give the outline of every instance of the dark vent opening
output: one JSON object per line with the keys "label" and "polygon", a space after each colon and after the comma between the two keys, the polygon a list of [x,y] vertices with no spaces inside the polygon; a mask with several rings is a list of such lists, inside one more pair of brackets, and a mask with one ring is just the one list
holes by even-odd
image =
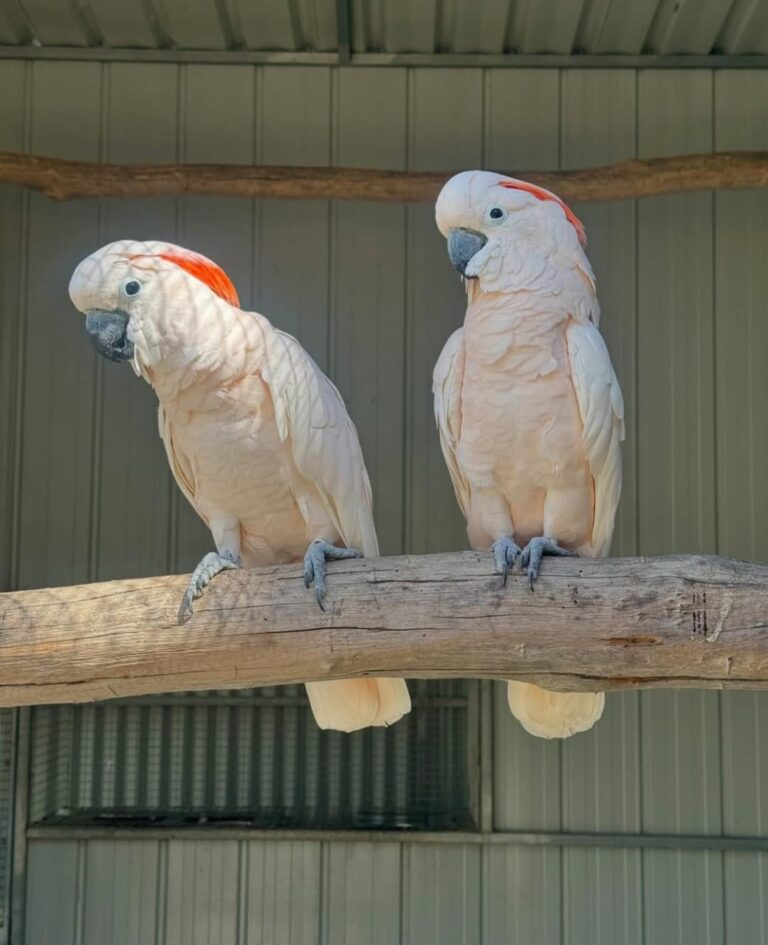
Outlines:
{"label": "dark vent opening", "polygon": [[475,830],[471,799],[474,795],[469,746],[475,737],[477,685],[466,681],[409,681],[414,707],[410,715],[393,726],[350,734],[320,731],[314,723],[302,686],[170,695],[81,706],[41,706],[33,709],[30,820],[35,825],[134,827],[236,826],[288,829]]}

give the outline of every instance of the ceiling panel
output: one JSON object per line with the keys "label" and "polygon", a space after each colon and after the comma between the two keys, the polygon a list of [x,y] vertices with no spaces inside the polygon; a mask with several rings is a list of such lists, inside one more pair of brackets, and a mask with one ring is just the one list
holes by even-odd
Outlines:
{"label": "ceiling panel", "polygon": [[342,0],[242,0],[0,0],[0,45],[103,46],[123,49],[172,48],[183,50],[335,53],[339,48],[339,8],[348,10],[352,53],[461,54],[652,55],[768,54],[768,3],[764,0],[472,0]]}

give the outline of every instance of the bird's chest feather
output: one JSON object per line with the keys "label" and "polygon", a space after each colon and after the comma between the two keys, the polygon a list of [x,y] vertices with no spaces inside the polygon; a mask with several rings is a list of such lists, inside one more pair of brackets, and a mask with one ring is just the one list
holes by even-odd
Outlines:
{"label": "bird's chest feather", "polygon": [[496,486],[506,493],[546,489],[572,475],[582,476],[585,462],[582,440],[582,424],[572,382],[563,325],[554,324],[537,333],[507,335],[505,347],[496,340],[495,357],[488,356],[493,342],[485,333],[474,339],[469,331],[462,397],[462,425],[458,459],[470,480],[478,487]]}
{"label": "bird's chest feather", "polygon": [[172,427],[175,446],[186,458],[192,473],[197,501],[202,506],[215,506],[242,518],[256,519],[293,506],[294,500],[289,485],[289,453],[279,437],[270,392],[259,376],[246,378],[230,388],[223,388],[205,398],[204,407],[192,397],[180,396],[167,412]]}

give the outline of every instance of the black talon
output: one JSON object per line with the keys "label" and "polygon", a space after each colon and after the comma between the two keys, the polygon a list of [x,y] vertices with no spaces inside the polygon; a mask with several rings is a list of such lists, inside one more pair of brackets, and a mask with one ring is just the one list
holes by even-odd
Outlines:
{"label": "black talon", "polygon": [[521,551],[518,545],[510,537],[503,537],[494,542],[491,548],[495,560],[496,572],[502,576],[502,587],[506,586],[507,581],[510,570],[514,568],[515,563]]}
{"label": "black talon", "polygon": [[553,539],[542,536],[531,539],[521,553],[521,570],[527,569],[528,583],[532,593],[535,589],[534,584],[538,578],[542,561],[543,555],[560,556],[578,556],[576,552],[561,546]]}
{"label": "black talon", "polygon": [[304,556],[304,579],[305,587],[308,588],[315,583],[315,598],[320,609],[325,612],[323,601],[327,595],[326,566],[326,561],[362,557],[361,553],[356,548],[338,548],[323,540],[318,539],[311,542]]}
{"label": "black talon", "polygon": [[193,613],[193,602],[202,595],[204,589],[210,582],[212,578],[223,570],[236,569],[241,567],[239,555],[229,552],[212,552],[205,555],[199,563],[191,576],[177,615],[178,624],[182,625],[190,619]]}

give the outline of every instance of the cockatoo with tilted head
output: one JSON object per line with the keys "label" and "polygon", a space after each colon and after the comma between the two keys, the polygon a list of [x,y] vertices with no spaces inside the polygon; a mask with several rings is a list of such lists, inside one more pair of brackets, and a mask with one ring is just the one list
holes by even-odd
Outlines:
{"label": "cockatoo with tilted head", "polygon": [[[338,391],[294,338],[274,328],[263,315],[242,311],[234,286],[219,266],[201,255],[167,243],[123,240],[107,245],[83,260],[74,272],[69,289],[73,304],[86,315],[86,328],[100,354],[114,361],[126,361],[154,388],[159,400],[159,428],[171,469],[178,486],[211,531],[216,550],[204,556],[192,576],[178,616],[181,623],[192,614],[192,602],[215,575],[225,569],[303,561],[305,584],[314,583],[318,604],[326,596],[326,560],[378,554],[369,482],[356,431]],[[307,683],[310,704],[320,727],[345,731],[394,723],[411,708],[404,680],[380,678]]]}
{"label": "cockatoo with tilted head", "polygon": [[[543,555],[605,556],[609,550],[621,485],[620,443],[624,435],[622,394],[598,326],[599,314],[594,274],[584,251],[585,233],[579,220],[558,197],[542,188],[494,173],[469,170],[448,180],[436,202],[436,222],[447,241],[450,260],[465,279],[468,299],[464,325],[448,339],[432,376],[436,418],[442,447],[459,504],[467,520],[469,541],[475,550],[492,550],[497,572],[505,576],[519,558],[533,590]],[[509,709],[530,733],[544,738],[565,737],[590,728],[599,719],[604,707],[604,693],[554,693],[523,682],[508,682]]]}

